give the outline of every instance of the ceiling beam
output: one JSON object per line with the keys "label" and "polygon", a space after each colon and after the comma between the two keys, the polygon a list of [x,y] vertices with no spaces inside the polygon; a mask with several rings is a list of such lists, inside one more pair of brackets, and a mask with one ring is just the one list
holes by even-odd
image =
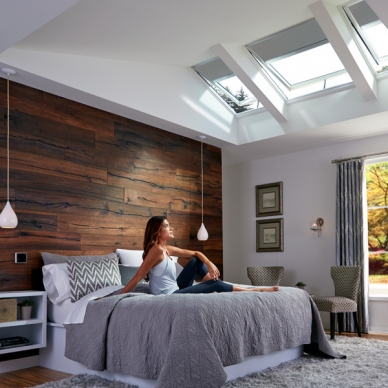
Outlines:
{"label": "ceiling beam", "polygon": [[338,8],[332,4],[322,0],[308,6],[311,11],[349,74],[365,101],[377,100],[377,81],[374,74],[368,65],[357,45],[350,30]]}
{"label": "ceiling beam", "polygon": [[243,83],[249,90],[263,105],[272,116],[280,123],[287,122],[287,105],[285,101],[276,91],[264,76],[263,76],[249,57],[247,52],[243,47],[229,44],[217,44],[211,48]]}
{"label": "ceiling beam", "polygon": [[388,29],[388,4],[387,0],[365,0],[366,2],[379,18],[385,25]]}

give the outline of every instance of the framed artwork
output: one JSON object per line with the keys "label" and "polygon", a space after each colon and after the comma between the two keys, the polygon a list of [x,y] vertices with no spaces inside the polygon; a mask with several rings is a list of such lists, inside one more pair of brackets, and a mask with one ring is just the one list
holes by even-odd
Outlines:
{"label": "framed artwork", "polygon": [[257,220],[256,223],[256,252],[281,252],[284,250],[283,235],[283,218],[279,218],[275,219]]}
{"label": "framed artwork", "polygon": [[283,195],[283,186],[282,182],[276,182],[271,184],[257,185],[256,188],[256,217],[262,217],[278,215],[283,215],[283,203],[282,199]]}

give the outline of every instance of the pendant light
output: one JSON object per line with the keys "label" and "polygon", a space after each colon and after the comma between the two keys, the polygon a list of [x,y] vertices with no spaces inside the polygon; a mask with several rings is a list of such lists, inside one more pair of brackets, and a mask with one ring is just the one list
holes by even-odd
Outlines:
{"label": "pendant light", "polygon": [[202,199],[202,203],[201,207],[202,213],[202,221],[200,229],[198,231],[197,235],[197,239],[200,241],[206,241],[208,238],[208,233],[204,225],[203,220],[203,140],[207,137],[202,135],[198,137],[201,141],[201,177],[202,187],[201,191]]}
{"label": "pendant light", "polygon": [[11,69],[4,68],[0,70],[7,75],[7,202],[3,210],[0,215],[0,227],[5,228],[14,228],[18,225],[18,220],[16,215],[11,206],[9,200],[9,131],[10,133],[9,126],[9,116],[10,118],[9,109],[9,75],[14,75],[17,73]]}

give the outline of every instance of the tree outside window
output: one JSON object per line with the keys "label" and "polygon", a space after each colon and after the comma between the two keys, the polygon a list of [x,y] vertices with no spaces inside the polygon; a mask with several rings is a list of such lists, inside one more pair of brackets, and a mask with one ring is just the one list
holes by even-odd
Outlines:
{"label": "tree outside window", "polygon": [[373,284],[385,284],[388,288],[388,161],[382,163],[366,165],[366,179],[367,197],[368,219],[368,245],[369,267],[369,282]]}

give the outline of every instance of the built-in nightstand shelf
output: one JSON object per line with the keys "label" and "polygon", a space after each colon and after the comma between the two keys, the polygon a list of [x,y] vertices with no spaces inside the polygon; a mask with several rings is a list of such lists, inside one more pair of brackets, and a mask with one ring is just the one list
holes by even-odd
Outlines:
{"label": "built-in nightstand shelf", "polygon": [[18,303],[22,302],[25,299],[29,299],[33,300],[34,304],[32,307],[31,319],[25,320],[19,319],[15,321],[5,322],[0,322],[0,339],[5,338],[18,336],[27,338],[32,344],[28,345],[11,347],[10,348],[0,349],[0,355],[10,353],[23,351],[45,347],[46,345],[47,308],[47,296],[46,292],[40,291],[15,291],[11,292],[0,292],[0,299],[12,298],[16,298]]}

